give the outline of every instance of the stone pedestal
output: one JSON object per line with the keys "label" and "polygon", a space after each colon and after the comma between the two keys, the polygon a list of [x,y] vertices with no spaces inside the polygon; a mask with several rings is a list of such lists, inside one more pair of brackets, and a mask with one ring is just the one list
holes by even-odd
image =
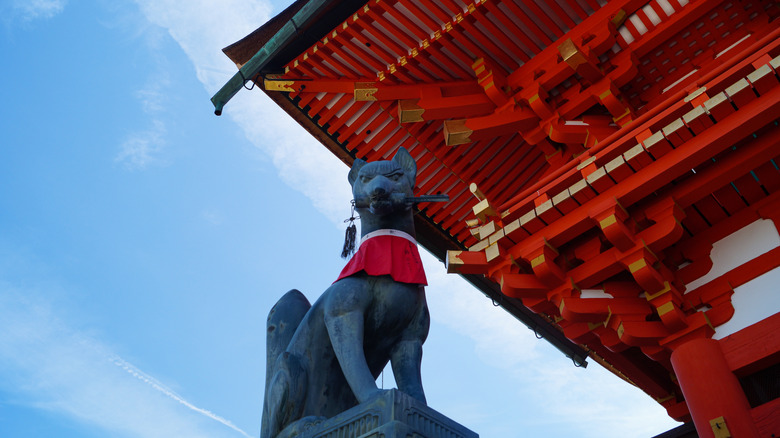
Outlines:
{"label": "stone pedestal", "polygon": [[385,392],[382,396],[348,410],[330,419],[305,426],[297,435],[301,438],[479,438],[477,434],[418,401],[397,390],[393,389]]}

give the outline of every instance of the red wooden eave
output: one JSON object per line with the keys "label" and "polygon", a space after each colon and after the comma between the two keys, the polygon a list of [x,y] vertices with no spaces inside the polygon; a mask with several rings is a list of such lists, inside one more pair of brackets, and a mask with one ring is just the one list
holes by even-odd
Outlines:
{"label": "red wooden eave", "polygon": [[[390,157],[403,145],[419,163],[419,194],[447,193],[450,203],[419,205],[418,226],[421,242],[491,297],[581,364],[586,354],[658,400],[674,418],[685,419],[689,414],[677,383],[671,376],[670,355],[683,340],[705,335],[730,318],[732,287],[777,267],[776,256],[761,257],[719,279],[721,286],[686,292],[685,285],[708,271],[710,244],[759,218],[780,221],[780,129],[776,118],[780,107],[780,32],[776,25],[780,7],[773,1],[695,0],[531,1],[371,0],[318,20],[319,33],[308,31],[296,36],[251,77],[275,101],[348,165],[356,158],[372,160]],[[271,34],[307,4],[300,1],[253,34],[224,50],[241,67],[263,48]],[[586,297],[585,290],[602,290],[603,298]]]}

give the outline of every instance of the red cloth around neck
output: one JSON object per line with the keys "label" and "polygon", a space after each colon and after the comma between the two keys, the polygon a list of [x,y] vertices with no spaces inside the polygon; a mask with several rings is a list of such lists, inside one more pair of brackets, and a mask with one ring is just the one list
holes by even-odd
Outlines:
{"label": "red cloth around neck", "polygon": [[362,241],[358,250],[343,269],[336,281],[362,271],[372,276],[389,275],[398,282],[427,285],[427,281],[416,243],[405,238],[392,235],[378,235]]}

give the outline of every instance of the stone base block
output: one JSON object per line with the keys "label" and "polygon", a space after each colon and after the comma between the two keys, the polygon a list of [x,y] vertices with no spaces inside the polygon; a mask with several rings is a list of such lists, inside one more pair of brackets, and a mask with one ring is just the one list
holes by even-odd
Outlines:
{"label": "stone base block", "polygon": [[397,390],[391,389],[375,399],[350,409],[332,418],[303,425],[299,424],[295,435],[301,438],[479,438],[477,434],[427,406]]}

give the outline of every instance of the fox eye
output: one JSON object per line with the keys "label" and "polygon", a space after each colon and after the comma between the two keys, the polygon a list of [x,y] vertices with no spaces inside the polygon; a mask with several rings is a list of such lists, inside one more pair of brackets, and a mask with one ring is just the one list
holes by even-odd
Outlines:
{"label": "fox eye", "polygon": [[387,177],[393,181],[397,181],[400,180],[400,179],[403,174],[399,172],[395,172]]}
{"label": "fox eye", "polygon": [[361,182],[365,184],[365,183],[369,182],[372,178],[371,176],[365,175],[361,175],[360,178]]}

